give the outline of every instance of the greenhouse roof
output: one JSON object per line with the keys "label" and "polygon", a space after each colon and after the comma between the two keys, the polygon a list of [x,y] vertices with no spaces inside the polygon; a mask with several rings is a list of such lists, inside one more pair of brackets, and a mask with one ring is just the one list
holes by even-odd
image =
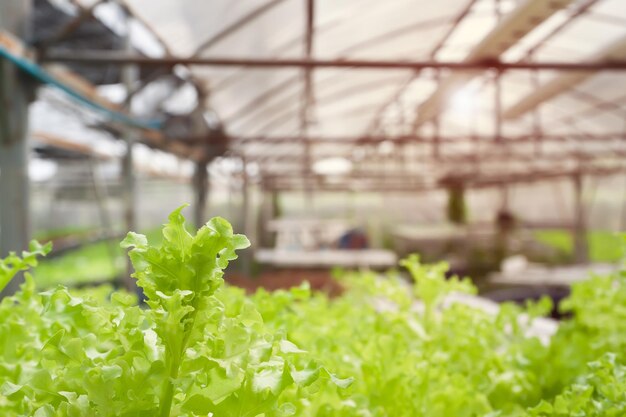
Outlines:
{"label": "greenhouse roof", "polygon": [[[199,104],[222,124],[229,136],[232,152],[255,166],[267,188],[288,189],[307,187],[326,189],[420,189],[460,183],[482,186],[568,175],[613,173],[626,168],[626,10],[623,0],[389,0],[250,0],[244,1],[222,0],[117,0],[161,47],[143,47],[144,56],[79,50],[68,54],[50,47],[45,56],[50,61],[82,63],[137,63],[143,66],[160,66],[186,76],[201,94]],[[112,2],[78,0],[74,1],[112,27],[117,19]],[[146,35],[134,36],[135,42],[146,42]],[[326,160],[329,171],[315,169]],[[333,167],[344,166],[332,175]]]}

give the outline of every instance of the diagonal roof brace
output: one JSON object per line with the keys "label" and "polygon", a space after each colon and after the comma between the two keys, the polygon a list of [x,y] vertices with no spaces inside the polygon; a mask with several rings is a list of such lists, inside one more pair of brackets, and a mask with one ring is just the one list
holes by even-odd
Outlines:
{"label": "diagonal roof brace", "polygon": [[[541,86],[504,111],[503,118],[508,119],[515,119],[534,109],[542,103],[570,90],[596,74],[598,72],[590,71],[577,71],[564,74],[560,74],[545,84]],[[593,61],[597,60],[606,61],[611,61],[626,58],[626,36],[620,38],[604,48],[585,59],[584,61]]]}
{"label": "diagonal roof brace", "polygon": [[[571,4],[575,0],[526,0],[520,2],[515,9],[503,17],[493,30],[487,34],[485,38],[473,48],[463,61],[467,63],[488,60],[496,60],[506,51],[543,22],[555,13]],[[418,106],[416,117],[413,125],[414,129],[438,115],[450,95],[476,76],[479,72],[465,72],[463,73],[455,73],[442,81],[437,89],[428,99]]]}

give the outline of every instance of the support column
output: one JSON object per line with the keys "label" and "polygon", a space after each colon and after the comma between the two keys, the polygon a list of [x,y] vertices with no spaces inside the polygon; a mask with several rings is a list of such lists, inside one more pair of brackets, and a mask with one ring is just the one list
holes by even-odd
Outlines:
{"label": "support column", "polygon": [[[432,155],[435,160],[438,160],[440,156],[440,114],[437,114],[435,118],[432,120],[433,126],[433,136]],[[435,78],[438,89],[441,84],[441,74],[440,70],[437,70]]]}
{"label": "support column", "polygon": [[[29,208],[28,150],[27,138],[28,130],[28,106],[33,94],[34,85],[11,63],[0,58],[0,257],[6,256],[10,250],[18,252],[27,248],[30,235]],[[3,0],[0,4],[0,30],[6,30],[23,39],[27,38],[31,5],[28,0]],[[13,294],[19,287],[24,278],[20,275],[11,281],[0,296]]]}
{"label": "support column", "polygon": [[197,228],[201,227],[205,222],[208,191],[209,187],[208,164],[204,160],[196,163],[193,180],[193,184],[195,193],[194,216],[194,226]]}
{"label": "support column", "polygon": [[274,233],[267,229],[270,221],[280,216],[280,212],[278,191],[271,189],[261,189],[262,200],[260,210],[258,228],[258,246],[262,248],[273,248],[275,245]]}
{"label": "support column", "polygon": [[[253,239],[250,233],[250,205],[249,180],[247,170],[247,163],[245,158],[242,158],[242,186],[241,191],[242,195],[241,214],[241,233],[245,234],[254,244]],[[252,253],[252,249],[247,249],[240,254],[240,263],[242,268],[242,272],[247,276],[251,276]]]}
{"label": "support column", "polygon": [[574,252],[574,260],[578,263],[584,263],[588,262],[588,254],[589,250],[587,238],[586,209],[585,208],[583,194],[583,179],[581,175],[576,175],[573,177],[574,193],[574,211],[575,215],[573,232]]}
{"label": "support column", "polygon": [[[304,157],[305,161],[304,172],[304,204],[307,211],[312,212],[314,201],[313,195],[314,181],[312,167],[313,162],[312,157],[312,142],[308,135],[309,133],[309,127],[313,118],[313,107],[315,102],[313,76],[311,69],[306,68],[303,73],[303,93],[300,120],[300,131],[304,141]],[[315,27],[315,6],[316,0],[304,0],[306,9],[304,47],[305,57],[310,60],[313,55],[313,47]]]}
{"label": "support column", "polygon": [[[137,231],[135,210],[137,205],[134,169],[134,162],[133,149],[136,138],[136,133],[133,127],[129,126],[125,126],[122,134],[126,147],[126,152],[122,160],[122,192],[124,224],[126,231]],[[138,79],[138,69],[136,65],[128,64],[122,68],[121,77],[127,92],[127,97],[125,105],[129,113],[132,113],[132,98],[131,94]],[[124,275],[124,286],[128,291],[133,292],[139,291],[135,281],[130,275],[133,273],[133,268],[129,258],[126,258],[126,272]],[[133,51],[131,36],[131,16],[127,14],[126,19],[125,49],[129,52]]]}

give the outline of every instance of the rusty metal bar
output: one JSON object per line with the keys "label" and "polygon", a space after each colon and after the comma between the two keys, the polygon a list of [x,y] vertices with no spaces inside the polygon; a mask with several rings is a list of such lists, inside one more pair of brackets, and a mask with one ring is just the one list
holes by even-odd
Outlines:
{"label": "rusty metal bar", "polygon": [[[311,144],[308,139],[309,126],[311,122],[314,102],[314,96],[312,75],[311,68],[305,68],[303,74],[303,95],[301,103],[300,122],[300,134],[303,138],[304,154],[305,158],[303,166],[303,174],[305,177],[305,200],[308,208],[312,210],[313,204],[313,198],[312,185],[310,179],[312,171]],[[312,58],[314,35],[315,7],[315,0],[304,0],[306,5],[306,23],[304,41],[304,50],[305,58],[309,60]]]}
{"label": "rusty metal bar", "polygon": [[[519,173],[502,176],[487,176],[481,177],[469,176],[457,178],[465,183],[467,188],[485,188],[498,187],[504,184],[527,183],[565,178],[570,178],[575,175],[596,176],[610,176],[626,172],[626,167],[617,167],[613,168],[598,168],[567,170],[544,170],[531,173]],[[316,191],[337,192],[356,191],[368,191],[411,192],[431,190],[447,186],[445,180],[432,183],[423,180],[418,182],[419,178],[412,179],[404,177],[403,181],[395,182],[373,182],[356,184],[348,182],[335,184],[322,184],[316,181]],[[271,184],[268,189],[276,191],[298,191],[298,183],[283,183],[272,181],[270,177],[266,184]]]}
{"label": "rusty metal bar", "polygon": [[481,60],[473,62],[433,61],[397,61],[346,59],[305,59],[295,58],[275,59],[253,58],[199,57],[164,57],[156,58],[120,53],[113,51],[49,51],[41,57],[42,61],[47,62],[77,63],[99,65],[105,64],[116,65],[123,65],[132,64],[145,67],[185,65],[200,66],[260,68],[342,68],[351,69],[410,70],[417,71],[429,68],[462,71],[494,69],[500,71],[521,70],[581,71],[626,71],[626,61],[608,60],[604,61],[579,63],[546,61],[542,62],[504,62],[492,59]]}
{"label": "rusty metal bar", "polygon": [[[479,154],[471,153],[463,153],[443,155],[439,155],[437,161],[433,161],[432,164],[446,166],[443,164],[451,164],[456,168],[458,164],[464,163],[473,164],[478,160],[482,163],[489,163],[493,165],[507,165],[513,163],[524,163],[528,164],[550,162],[592,162],[601,160],[605,161],[610,158],[617,158],[621,161],[626,158],[626,148],[620,149],[608,149],[601,152],[593,152],[577,150],[570,150],[557,153],[558,152],[545,153],[538,157],[533,154],[532,150],[524,152],[520,151],[506,153],[490,151]],[[272,163],[281,162],[284,168],[289,163],[296,167],[302,162],[303,158],[298,155],[289,154],[281,155],[274,154],[266,155],[262,158],[256,158],[248,154],[247,156],[251,161],[267,163]],[[322,153],[317,155],[319,158],[340,156],[342,155],[335,152],[329,152],[326,154]]]}
{"label": "rusty metal bar", "polygon": [[[382,135],[363,135],[365,136],[343,137],[311,137],[311,139],[317,143],[339,145],[349,145],[376,144],[387,141],[394,143],[432,143],[433,138],[419,135],[408,135],[391,137]],[[593,135],[579,133],[566,135],[543,135],[542,139],[547,142],[559,142],[573,140],[605,141],[626,139],[626,132],[619,131]],[[284,143],[296,143],[300,138],[296,136],[290,137],[252,136],[246,137],[232,138],[232,144],[243,144],[252,143],[261,145],[263,144],[272,145]],[[478,140],[481,141],[493,141],[493,135],[484,135],[482,136],[443,136],[438,139],[442,142],[457,142]],[[526,135],[504,136],[501,141],[506,144],[520,142],[524,142],[531,143],[535,138],[534,132]]]}

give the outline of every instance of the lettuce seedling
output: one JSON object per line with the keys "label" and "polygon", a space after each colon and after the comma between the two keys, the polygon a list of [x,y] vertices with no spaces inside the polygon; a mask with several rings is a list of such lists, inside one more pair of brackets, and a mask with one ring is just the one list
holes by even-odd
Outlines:
{"label": "lettuce seedling", "polygon": [[10,252],[6,258],[0,260],[0,291],[2,291],[18,272],[37,266],[37,256],[44,256],[48,254],[52,248],[52,244],[50,242],[42,246],[39,242],[33,240],[30,242],[28,251],[23,251],[21,258],[14,252]]}
{"label": "lettuce seedling", "polygon": [[170,222],[163,228],[164,241],[160,248],[150,247],[145,236],[131,231],[120,245],[124,248],[133,248],[129,253],[139,285],[143,290],[155,318],[155,330],[165,346],[165,366],[168,378],[164,383],[160,401],[160,417],[169,416],[174,392],[174,386],[190,340],[204,333],[205,321],[197,320],[199,312],[207,309],[209,305],[208,300],[223,283],[223,271],[228,265],[229,261],[236,259],[235,250],[247,248],[250,244],[246,236],[233,234],[230,224],[223,218],[213,218],[193,236],[184,227],[185,220],[181,212],[183,205],[169,215]]}
{"label": "lettuce seedling", "polygon": [[[147,298],[148,309],[140,308],[131,294],[97,289],[71,291],[61,286],[38,294],[31,276],[18,294],[0,301],[0,416],[68,417],[195,417],[213,415],[223,417],[288,416],[303,408],[317,389],[308,386],[321,379],[334,386],[347,387],[351,381],[337,378],[286,338],[284,332],[270,332],[250,299],[234,289],[222,290],[224,268],[237,257],[235,251],[250,246],[246,236],[234,234],[230,224],[222,218],[214,218],[192,235],[186,229],[181,207],[172,213],[163,229],[164,240],[160,247],[150,245],[146,236],[130,232],[121,245],[127,249],[135,270],[133,275]],[[48,247],[35,246],[21,260],[13,254],[2,263],[3,279],[34,263],[35,254],[44,254]]]}

